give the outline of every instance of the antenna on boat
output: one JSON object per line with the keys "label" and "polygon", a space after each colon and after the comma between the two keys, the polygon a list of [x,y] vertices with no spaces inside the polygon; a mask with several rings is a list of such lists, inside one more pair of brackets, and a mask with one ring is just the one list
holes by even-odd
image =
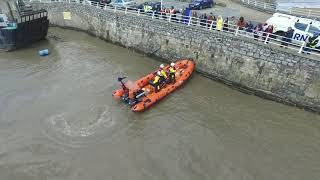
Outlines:
{"label": "antenna on boat", "polygon": [[121,82],[123,82],[121,81],[127,77],[118,77],[118,81]]}

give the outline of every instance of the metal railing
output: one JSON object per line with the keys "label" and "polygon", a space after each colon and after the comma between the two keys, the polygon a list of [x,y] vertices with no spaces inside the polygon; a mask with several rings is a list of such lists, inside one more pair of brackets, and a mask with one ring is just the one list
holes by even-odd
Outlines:
{"label": "metal railing", "polygon": [[115,13],[120,13],[134,15],[143,17],[150,20],[161,20],[166,21],[170,23],[175,23],[191,27],[199,27],[205,31],[212,32],[217,32],[226,33],[231,35],[245,38],[249,39],[254,40],[263,44],[268,44],[271,46],[282,47],[294,51],[299,54],[304,53],[311,54],[315,56],[320,56],[320,49],[313,48],[309,47],[307,42],[301,42],[288,38],[274,34],[256,30],[252,29],[248,29],[239,27],[234,24],[227,23],[223,23],[216,21],[189,16],[184,16],[180,14],[176,14],[157,12],[156,11],[150,12],[145,12],[141,9],[137,9],[133,8],[112,6],[100,3],[95,1],[81,0],[24,0],[27,2],[55,3],[79,3],[85,6],[91,6],[102,9],[106,11],[111,11]]}
{"label": "metal railing", "polygon": [[21,15],[17,20],[17,23],[21,23],[25,22],[30,21],[44,17],[46,17],[48,13],[46,12],[48,11],[40,10],[39,11],[35,11],[31,13]]}
{"label": "metal railing", "polygon": [[250,7],[252,7],[264,10],[270,12],[279,12],[286,13],[292,15],[307,17],[320,19],[320,10],[315,9],[301,8],[291,8],[287,10],[280,10],[277,8],[277,4],[264,2],[260,0],[232,0],[238,2],[239,2]]}
{"label": "metal railing", "polygon": [[287,13],[291,14],[292,15],[302,16],[307,17],[313,18],[320,19],[320,10],[312,9],[296,8],[291,8]]}

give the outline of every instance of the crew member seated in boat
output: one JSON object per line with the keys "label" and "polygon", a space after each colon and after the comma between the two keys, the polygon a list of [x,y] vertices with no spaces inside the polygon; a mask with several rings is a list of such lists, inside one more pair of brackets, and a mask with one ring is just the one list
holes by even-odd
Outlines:
{"label": "crew member seated in boat", "polygon": [[164,69],[164,64],[161,64],[158,70],[158,71],[162,72],[160,71]]}
{"label": "crew member seated in boat", "polygon": [[158,71],[155,77],[153,83],[151,80],[150,84],[154,87],[155,91],[155,92],[159,92],[160,88],[160,84],[158,83],[160,83],[160,79],[161,73],[162,72]]}
{"label": "crew member seated in boat", "polygon": [[164,69],[164,65],[162,63],[160,66],[159,72],[160,70],[160,80],[159,84],[161,85],[166,82],[167,78],[167,75]]}
{"label": "crew member seated in boat", "polygon": [[171,63],[169,70],[169,77],[170,83],[175,83],[175,74],[176,72],[175,63]]}

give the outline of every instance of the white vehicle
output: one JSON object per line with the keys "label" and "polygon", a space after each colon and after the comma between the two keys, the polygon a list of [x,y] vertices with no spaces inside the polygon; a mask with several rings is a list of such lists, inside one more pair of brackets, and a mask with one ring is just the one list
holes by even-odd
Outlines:
{"label": "white vehicle", "polygon": [[[318,21],[306,18],[301,18],[290,15],[278,13],[275,13],[275,14],[265,22],[269,25],[273,25],[274,29],[274,34],[281,35],[283,35],[287,30],[290,26],[293,30],[294,28],[293,43],[303,44],[302,43],[306,41],[307,41],[309,37],[311,37],[315,34],[320,34],[320,21]],[[317,47],[320,47],[320,41],[317,45]]]}
{"label": "white vehicle", "polygon": [[0,27],[7,27],[8,19],[6,15],[4,14],[0,14]]}
{"label": "white vehicle", "polygon": [[111,6],[124,7],[131,7],[136,5],[136,2],[133,0],[113,0],[110,4]]}

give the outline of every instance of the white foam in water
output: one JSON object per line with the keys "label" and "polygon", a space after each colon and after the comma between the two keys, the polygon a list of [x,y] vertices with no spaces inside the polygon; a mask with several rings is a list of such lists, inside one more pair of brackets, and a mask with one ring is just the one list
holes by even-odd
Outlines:
{"label": "white foam in water", "polygon": [[[98,131],[99,128],[104,127],[109,127],[114,125],[114,122],[111,117],[110,112],[107,106],[105,106],[103,112],[99,115],[97,119],[88,119],[87,123],[88,122],[96,122],[85,127],[77,127],[70,124],[67,119],[65,114],[61,114],[50,116],[48,119],[49,125],[56,131],[64,134],[65,135],[73,137],[86,137],[90,136],[94,134]],[[92,108],[90,112],[94,111],[92,110]]]}

